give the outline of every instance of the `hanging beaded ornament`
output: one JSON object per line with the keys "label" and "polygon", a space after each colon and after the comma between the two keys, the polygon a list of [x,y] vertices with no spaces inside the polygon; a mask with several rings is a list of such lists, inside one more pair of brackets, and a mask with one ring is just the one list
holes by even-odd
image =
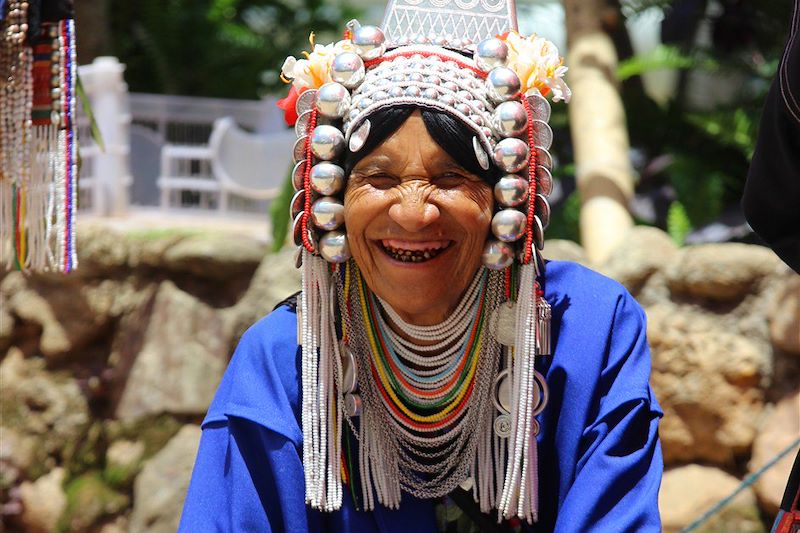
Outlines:
{"label": "hanging beaded ornament", "polygon": [[[556,101],[569,99],[570,93],[562,78],[566,68],[552,43],[539,37],[524,38],[517,33],[513,2],[477,2],[392,0],[382,29],[350,21],[345,40],[326,46],[316,45],[305,59],[286,58],[281,74],[293,87],[282,104],[296,129],[291,214],[303,289],[298,315],[299,341],[302,346],[302,415],[307,502],[313,507],[330,511],[341,507],[343,418],[358,442],[357,469],[349,452],[345,460],[361,487],[360,502],[370,510],[376,501],[396,509],[403,491],[425,498],[445,495],[459,485],[470,487],[483,512],[496,508],[503,517],[537,520],[538,490],[536,438],[539,429],[536,417],[547,405],[547,382],[534,368],[535,357],[550,354],[549,329],[550,309],[541,289],[543,233],[549,221],[548,195],[553,191],[549,94]],[[471,148],[484,170],[494,165],[504,173],[493,188],[497,207],[482,258],[486,269],[481,269],[450,319],[437,326],[419,327],[404,323],[387,303],[379,301],[365,284],[350,256],[343,216],[344,156],[361,150],[370,134],[372,113],[399,104],[439,110],[458,119],[473,135]]]}
{"label": "hanging beaded ornament", "polygon": [[77,65],[76,61],[74,20],[70,18],[52,22],[38,22],[35,28],[29,25],[31,2],[10,0],[6,6],[0,39],[0,168],[0,247],[5,267],[29,270],[69,272],[77,266],[74,219],[77,201],[77,141],[75,125]]}

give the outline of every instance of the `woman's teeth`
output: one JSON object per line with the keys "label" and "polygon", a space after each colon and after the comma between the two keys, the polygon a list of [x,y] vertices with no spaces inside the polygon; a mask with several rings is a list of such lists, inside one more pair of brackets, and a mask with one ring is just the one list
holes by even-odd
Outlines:
{"label": "woman's teeth", "polygon": [[395,260],[403,262],[423,262],[434,258],[444,251],[447,246],[435,245],[428,248],[412,249],[408,249],[397,247],[384,243],[383,248],[386,253]]}

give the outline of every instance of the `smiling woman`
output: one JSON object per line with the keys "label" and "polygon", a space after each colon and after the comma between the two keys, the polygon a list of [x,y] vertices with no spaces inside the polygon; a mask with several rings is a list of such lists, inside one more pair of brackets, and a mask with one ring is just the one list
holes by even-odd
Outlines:
{"label": "smiling woman", "polygon": [[478,43],[445,35],[410,39],[393,24],[390,9],[386,39],[381,29],[350,23],[348,39],[286,62],[282,74],[292,82],[296,125],[293,219],[303,290],[245,333],[203,424],[203,436],[181,523],[181,531],[462,531],[659,531],[657,497],[662,468],[657,429],[661,412],[648,384],[650,368],[643,311],[620,285],[575,264],[544,261],[541,254],[552,186],[548,92],[555,100],[568,98],[560,57],[546,40],[510,33],[481,35]]}

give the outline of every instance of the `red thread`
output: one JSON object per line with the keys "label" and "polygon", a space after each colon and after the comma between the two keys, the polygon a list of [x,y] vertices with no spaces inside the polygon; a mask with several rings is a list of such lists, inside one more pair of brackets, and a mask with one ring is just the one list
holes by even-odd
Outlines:
{"label": "red thread", "polygon": [[511,290],[512,270],[511,265],[505,269],[505,299],[510,301],[511,295]]}
{"label": "red thread", "polygon": [[522,94],[522,100],[528,119],[527,132],[528,142],[530,153],[528,167],[529,191],[529,196],[527,216],[527,232],[525,244],[525,252],[522,263],[529,264],[532,258],[533,252],[532,248],[533,242],[533,227],[535,206],[536,186],[536,153],[534,143],[534,132],[533,115],[531,110],[530,103],[526,97]]}
{"label": "red thread", "polygon": [[313,160],[313,156],[311,148],[311,133],[316,126],[317,120],[317,109],[315,104],[312,109],[312,113],[306,128],[305,154],[306,160],[304,167],[304,209],[301,220],[302,240],[304,246],[307,251],[311,253],[315,252],[313,244],[310,240],[308,234],[308,222],[310,218],[311,205],[310,176]]}
{"label": "red thread", "polygon": [[385,61],[390,61],[397,57],[410,57],[416,55],[420,55],[424,57],[438,57],[444,61],[452,61],[462,68],[470,70],[482,78],[486,78],[487,73],[481,70],[475,66],[465,62],[437,52],[431,51],[405,51],[387,56],[385,55],[365,62],[365,67],[370,68]]}

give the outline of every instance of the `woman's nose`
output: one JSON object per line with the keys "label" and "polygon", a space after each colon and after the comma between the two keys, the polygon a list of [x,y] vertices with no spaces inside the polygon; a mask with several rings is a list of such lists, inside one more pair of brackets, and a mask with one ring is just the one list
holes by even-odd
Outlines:
{"label": "woman's nose", "polygon": [[429,194],[425,191],[415,187],[414,190],[403,191],[398,201],[393,204],[389,209],[389,217],[405,230],[409,232],[418,232],[425,228],[437,220],[440,215],[439,208],[429,201]]}

